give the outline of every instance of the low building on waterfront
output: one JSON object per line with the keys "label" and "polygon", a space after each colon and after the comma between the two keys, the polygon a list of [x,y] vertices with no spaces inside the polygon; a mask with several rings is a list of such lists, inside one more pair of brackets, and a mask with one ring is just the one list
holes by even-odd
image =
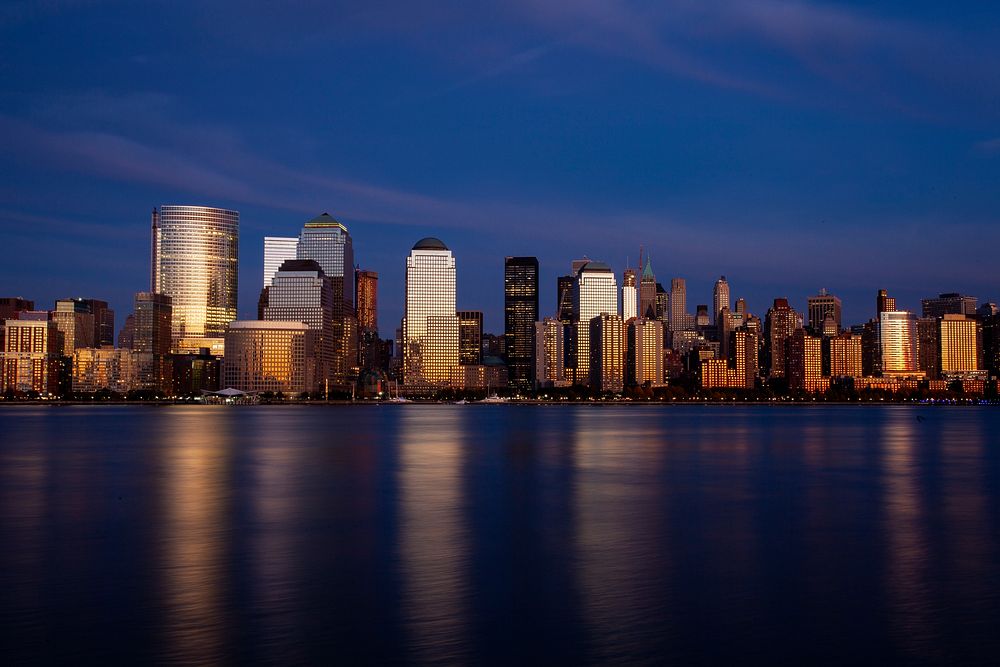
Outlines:
{"label": "low building on waterfront", "polygon": [[225,348],[227,353],[223,362],[223,386],[246,392],[260,393],[265,392],[295,394],[316,390],[314,345],[316,333],[304,322],[244,320],[231,322],[225,331]]}

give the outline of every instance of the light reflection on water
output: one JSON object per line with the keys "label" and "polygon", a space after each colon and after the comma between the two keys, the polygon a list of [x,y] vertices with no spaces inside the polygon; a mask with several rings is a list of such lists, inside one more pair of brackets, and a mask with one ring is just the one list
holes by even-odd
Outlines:
{"label": "light reflection on water", "polygon": [[3,407],[0,428],[0,605],[5,663],[77,660],[203,662],[491,663],[844,662],[988,663],[999,647],[995,628],[1000,626],[1000,412],[987,409],[712,407],[530,407],[508,406],[17,408]]}

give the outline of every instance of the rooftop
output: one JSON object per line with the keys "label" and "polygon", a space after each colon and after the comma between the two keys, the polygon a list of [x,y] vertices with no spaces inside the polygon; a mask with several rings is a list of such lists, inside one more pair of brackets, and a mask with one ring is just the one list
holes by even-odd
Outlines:
{"label": "rooftop", "polygon": [[434,237],[425,237],[417,242],[412,249],[415,250],[449,250],[448,248],[441,240]]}

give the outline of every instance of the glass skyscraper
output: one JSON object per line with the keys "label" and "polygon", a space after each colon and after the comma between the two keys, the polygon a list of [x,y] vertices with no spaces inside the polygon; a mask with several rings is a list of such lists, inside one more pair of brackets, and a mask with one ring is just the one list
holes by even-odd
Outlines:
{"label": "glass skyscraper", "polygon": [[273,277],[284,261],[297,258],[297,248],[299,239],[295,237],[266,237],[264,239],[264,256],[263,263],[264,267],[263,280],[263,286],[267,287],[271,285]]}
{"label": "glass skyscraper", "polygon": [[504,292],[505,300],[505,348],[509,374],[508,384],[512,389],[526,392],[534,389],[535,323],[538,319],[539,302],[538,297],[538,260],[534,257],[509,257],[505,258]]}
{"label": "glass skyscraper", "polygon": [[577,323],[576,336],[577,355],[576,360],[576,383],[585,385],[590,379],[590,340],[591,332],[590,323],[592,319],[603,314],[618,315],[618,304],[617,283],[614,273],[608,265],[602,262],[590,261],[579,269],[574,296],[574,318]]}
{"label": "glass skyscraper", "polygon": [[413,387],[447,384],[452,368],[459,365],[459,319],[456,313],[456,264],[454,256],[444,243],[436,238],[429,237],[420,240],[413,247],[406,261],[406,297],[402,331],[402,347],[404,384]]}
{"label": "glass skyscraper", "polygon": [[918,370],[917,339],[917,322],[914,314],[906,311],[883,311],[879,323],[879,338],[881,357],[881,370],[884,375],[901,374],[916,374]]}
{"label": "glass skyscraper", "polygon": [[197,351],[203,347],[211,347],[220,352],[227,324],[237,319],[239,213],[231,210],[201,206],[165,205],[153,213],[152,265],[152,292],[170,296],[172,300],[172,348],[179,352]]}

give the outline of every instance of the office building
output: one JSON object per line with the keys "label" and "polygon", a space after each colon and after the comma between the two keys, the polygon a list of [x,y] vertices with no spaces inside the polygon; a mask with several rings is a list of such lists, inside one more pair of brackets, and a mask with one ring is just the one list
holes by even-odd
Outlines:
{"label": "office building", "polygon": [[711,326],[711,319],[709,315],[709,308],[708,304],[698,304],[696,307],[696,312],[695,319],[696,329],[702,329]]}
{"label": "office building", "polygon": [[536,333],[535,338],[536,345],[535,358],[535,378],[536,388],[543,388],[560,387],[566,385],[565,366],[564,339],[563,330],[565,325],[557,319],[548,317],[535,324]]}
{"label": "office building", "polygon": [[602,262],[590,261],[579,269],[574,296],[574,321],[577,325],[576,332],[576,368],[574,381],[578,384],[586,384],[592,379],[589,366],[591,358],[590,346],[591,320],[603,314],[610,315],[617,315],[618,300],[617,291],[617,283],[614,273],[608,265]]}
{"label": "office building", "polygon": [[708,354],[698,356],[700,385],[704,388],[718,388],[751,389],[755,388],[759,367],[759,335],[755,332],[743,328],[731,332],[729,347],[731,354],[729,358],[722,356],[715,358]]}
{"label": "office building", "polygon": [[218,391],[221,387],[221,358],[211,355],[206,349],[197,354],[172,355],[172,374],[173,386],[172,395],[177,396],[200,396],[203,391]]}
{"label": "office building", "polygon": [[765,320],[765,355],[768,378],[780,378],[785,377],[788,360],[787,355],[788,340],[795,331],[801,327],[801,317],[790,306],[786,298],[775,298],[771,309],[768,310]]}
{"label": "office building", "polygon": [[940,318],[947,314],[954,314],[974,317],[977,313],[977,297],[967,296],[956,293],[944,293],[935,298],[921,299],[922,309],[922,317],[927,318]]}
{"label": "office building", "polygon": [[825,342],[829,347],[829,376],[834,377],[849,377],[854,378],[863,376],[862,359],[862,336],[846,332],[830,338]]}
{"label": "office building", "polygon": [[95,347],[95,323],[94,316],[89,303],[82,299],[60,299],[55,302],[55,309],[50,316],[62,334],[63,346],[60,355],[70,357],[75,349]]}
{"label": "office building", "polygon": [[642,269],[639,285],[639,293],[638,316],[650,320],[659,319],[657,312],[657,284],[649,257],[646,257],[645,264]]}
{"label": "office building", "polygon": [[[835,335],[840,332],[842,325],[842,304],[839,298],[828,293],[826,289],[822,289],[818,295],[808,297],[807,304],[808,327],[814,335]],[[830,334],[824,332],[824,326],[829,331],[830,327],[824,323],[828,316],[832,316],[836,331]]]}
{"label": "office building", "polygon": [[638,316],[638,294],[636,274],[633,269],[626,269],[623,275],[622,298],[622,311],[623,321],[627,321]]}
{"label": "office building", "polygon": [[981,369],[981,363],[979,323],[974,319],[963,314],[944,314],[939,321],[939,368],[941,376],[946,379],[954,379],[971,374],[977,374]]}
{"label": "office building", "polygon": [[982,325],[983,365],[990,377],[1000,378],[1000,312],[983,313],[980,308]]}
{"label": "office building", "polygon": [[459,365],[479,365],[483,363],[483,311],[463,310],[456,313],[459,323]]}
{"label": "office building", "polygon": [[170,393],[173,381],[172,377],[173,365],[170,355],[173,344],[172,313],[172,298],[167,295],[148,292],[140,292],[135,295],[131,347],[135,354],[135,389],[159,392],[165,394]]}
{"label": "office building", "polygon": [[746,302],[744,298],[741,297],[736,300],[735,305],[735,312],[740,315],[745,317],[747,314]]}
{"label": "office building", "polygon": [[686,281],[681,278],[673,278],[671,281],[671,287],[668,298],[668,310],[667,321],[670,332],[686,330],[690,328],[687,322],[686,297]]}
{"label": "office building", "polygon": [[940,332],[939,319],[934,317],[924,317],[916,319],[917,350],[917,367],[919,371],[924,372],[929,379],[935,380],[939,378],[940,362]]}
{"label": "office building", "polygon": [[378,273],[374,271],[358,269],[355,271],[356,281],[355,289],[356,299],[356,312],[359,330],[364,331],[378,331],[377,310],[377,299]]}
{"label": "office building", "polygon": [[8,319],[19,319],[19,314],[24,311],[30,311],[34,310],[34,302],[18,297],[2,297],[0,300],[0,351],[4,350],[4,321]]}
{"label": "office building", "polygon": [[268,291],[268,304],[264,309],[263,320],[271,322],[304,322],[313,332],[312,345],[314,378],[318,386],[307,391],[321,390],[325,393],[332,386],[338,386],[343,378],[336,375],[334,354],[338,339],[333,317],[335,296],[333,286],[316,260],[307,259],[293,259],[285,261],[274,275]]}
{"label": "office building", "polygon": [[621,317],[616,314],[602,313],[589,321],[590,386],[596,392],[622,392],[624,385],[625,374],[624,351],[624,329]]}
{"label": "office building", "polygon": [[508,369],[508,386],[518,392],[528,392],[534,389],[535,323],[538,319],[539,304],[538,293],[538,260],[534,257],[509,257],[505,258],[504,273],[504,325],[506,357]]}
{"label": "office building", "polygon": [[712,322],[717,324],[719,315],[723,307],[730,311],[730,289],[725,276],[723,275],[715,282],[713,293],[713,299]]}
{"label": "office building", "polygon": [[879,341],[882,375],[918,375],[916,318],[912,313],[905,311],[883,311],[879,323]]}
{"label": "office building", "polygon": [[152,279],[151,292],[171,297],[172,313],[172,350],[180,352],[197,351],[204,346],[221,354],[226,325],[237,318],[239,253],[239,212],[212,207],[164,205],[153,211],[152,248]]}
{"label": "office building", "polygon": [[880,318],[882,312],[896,312],[896,302],[894,297],[889,297],[886,289],[881,289],[877,291],[876,310],[876,319]]}
{"label": "office building", "polygon": [[226,355],[223,361],[223,387],[254,393],[265,392],[289,394],[294,395],[313,390],[316,384],[314,374],[314,350],[315,332],[305,322],[245,320],[230,322],[225,333],[225,343]]}
{"label": "office building", "polygon": [[799,328],[794,330],[786,342],[787,348],[787,362],[786,375],[790,389],[794,391],[817,392],[826,390],[829,386],[829,378],[822,375],[822,338],[808,334],[805,329]]}
{"label": "office building", "polygon": [[74,351],[72,367],[72,389],[74,393],[92,393],[104,390],[124,394],[137,387],[138,371],[136,363],[136,353],[128,349],[106,347],[102,348],[81,348]]}
{"label": "office building", "polygon": [[298,237],[273,237],[265,236],[263,250],[263,287],[265,288],[271,285],[271,281],[274,275],[285,261],[297,259]]}
{"label": "office building", "polygon": [[626,384],[630,386],[663,386],[665,377],[663,362],[663,325],[661,321],[639,318],[626,322]]}
{"label": "office building", "polygon": [[44,320],[7,319],[5,323],[5,335],[0,378],[0,391],[22,393],[35,392],[44,396],[58,394],[62,367],[59,358],[62,354],[62,335],[54,321]]}
{"label": "office building", "polygon": [[557,277],[557,316],[560,321],[564,323],[571,323],[573,320],[573,301],[575,289],[576,275],[570,275]]}
{"label": "office building", "polygon": [[450,382],[451,368],[459,364],[459,322],[456,313],[456,261],[450,250],[438,239],[429,237],[420,240],[413,247],[406,261],[406,296],[403,323],[403,364],[404,384],[412,388],[445,386]]}

